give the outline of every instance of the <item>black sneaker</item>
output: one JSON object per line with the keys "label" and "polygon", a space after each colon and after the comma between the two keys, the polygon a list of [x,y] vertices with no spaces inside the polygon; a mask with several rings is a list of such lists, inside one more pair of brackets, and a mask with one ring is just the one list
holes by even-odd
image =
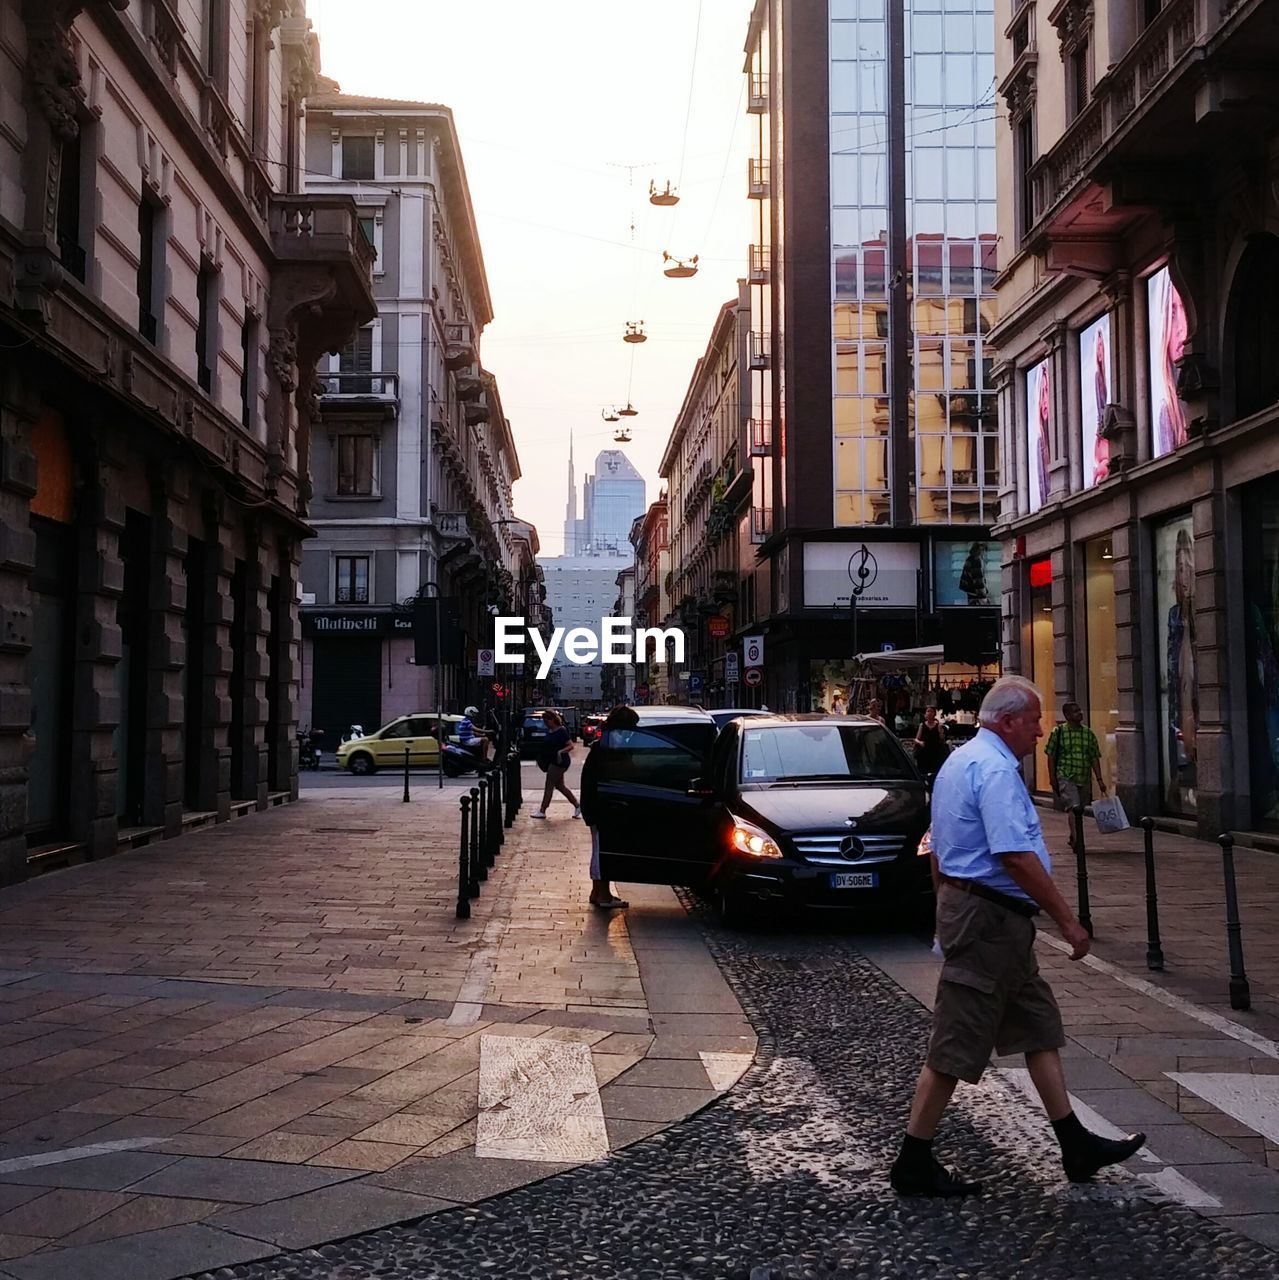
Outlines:
{"label": "black sneaker", "polygon": [[894,1163],[890,1172],[890,1184],[897,1194],[904,1197],[924,1196],[929,1197],[957,1197],[981,1195],[980,1184],[962,1181],[935,1160],[928,1164],[911,1166],[899,1160]]}
{"label": "black sneaker", "polygon": [[1121,1139],[1108,1139],[1089,1132],[1086,1144],[1079,1149],[1063,1156],[1063,1167],[1069,1180],[1075,1183],[1087,1182],[1101,1169],[1124,1161],[1133,1155],[1145,1145],[1146,1137],[1144,1133],[1131,1134]]}

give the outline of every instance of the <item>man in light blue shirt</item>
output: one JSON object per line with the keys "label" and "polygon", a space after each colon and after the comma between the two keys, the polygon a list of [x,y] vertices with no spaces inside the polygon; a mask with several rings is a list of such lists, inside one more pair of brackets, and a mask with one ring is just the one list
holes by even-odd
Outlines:
{"label": "man in light blue shirt", "polygon": [[1087,954],[1091,940],[1052,881],[1050,860],[1037,815],[1021,775],[1019,761],[1033,751],[1042,731],[1040,693],[1030,681],[1013,675],[997,681],[982,703],[978,736],[948,758],[938,773],[932,799],[932,844],[937,895],[937,937],[944,956],[933,1016],[933,1033],[916,1088],[902,1148],[889,1177],[900,1195],[955,1196],[977,1194],[980,1188],[953,1175],[932,1156],[933,1136],[959,1080],[977,1084],[992,1054],[1022,1054],[1061,1145],[1064,1171],[1072,1182],[1085,1182],[1101,1169],[1132,1156],[1146,1141],[1142,1133],[1110,1141],[1086,1130],[1071,1109],[1059,1052],[1065,1041],[1060,1014],[1050,987],[1037,971],[1034,917],[1043,910],[1052,918],[1077,961]]}

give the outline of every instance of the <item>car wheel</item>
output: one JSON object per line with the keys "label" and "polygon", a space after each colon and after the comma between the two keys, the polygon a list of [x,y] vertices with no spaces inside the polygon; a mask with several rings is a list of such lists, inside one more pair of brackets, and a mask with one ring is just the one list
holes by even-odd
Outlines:
{"label": "car wheel", "polygon": [[348,763],[348,768],[351,773],[357,776],[367,776],[376,772],[376,766],[371,755],[365,752],[359,752],[352,755]]}
{"label": "car wheel", "polygon": [[716,907],[719,921],[725,928],[737,931],[750,930],[758,920],[757,912],[752,902],[739,891],[728,889],[721,889],[716,892]]}

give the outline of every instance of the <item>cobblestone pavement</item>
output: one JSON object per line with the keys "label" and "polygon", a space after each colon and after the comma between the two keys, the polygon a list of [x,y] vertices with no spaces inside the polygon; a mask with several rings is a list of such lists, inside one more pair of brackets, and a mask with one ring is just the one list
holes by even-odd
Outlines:
{"label": "cobblestone pavement", "polygon": [[[1167,1200],[1151,1164],[1136,1160],[1085,1188],[1070,1187],[1054,1160],[1051,1133],[1008,1075],[992,1074],[980,1089],[962,1089],[944,1130],[942,1155],[985,1183],[982,1199],[953,1203],[897,1200],[885,1180],[926,1038],[926,1012],[860,952],[857,940],[831,933],[734,936],[712,930],[712,948],[762,1037],[758,1062],[726,1097],[682,1124],[615,1155],[495,1199],[324,1248],[216,1272],[218,1280],[363,1280],[367,1277],[458,1278],[492,1275],[529,1277],[726,1278],[733,1280],[798,1280],[809,1277],[1072,1277],[1099,1274],[1168,1279],[1274,1276],[1278,1259],[1268,1248]],[[1074,1047],[1069,1065],[1076,1076],[1095,1059]]]}

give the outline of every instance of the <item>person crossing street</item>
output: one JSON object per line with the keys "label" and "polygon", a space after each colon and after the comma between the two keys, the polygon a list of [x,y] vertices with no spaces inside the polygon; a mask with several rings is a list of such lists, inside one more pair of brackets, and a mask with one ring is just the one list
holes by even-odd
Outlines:
{"label": "person crossing street", "polygon": [[1042,702],[1037,687],[1023,677],[1007,676],[995,683],[981,705],[979,734],[948,758],[937,775],[932,801],[932,870],[937,893],[936,931],[944,960],[939,977],[931,1039],[918,1080],[901,1149],[890,1173],[890,1184],[899,1195],[948,1197],[978,1194],[980,1187],[953,1174],[935,1158],[932,1148],[937,1127],[959,1081],[978,1084],[992,1054],[1022,1054],[1060,1145],[1064,1170],[1070,1182],[1085,1182],[1103,1168],[1131,1157],[1145,1142],[1144,1133],[1111,1140],[1086,1130],[1072,1109],[1060,1056],[1065,1039],[1061,1016],[1051,988],[1039,973],[1035,955],[1035,917],[1046,911],[1070,947],[1072,961],[1085,957],[1091,941],[1051,878],[1051,863],[1036,811],[1022,777],[1020,764],[1041,737]]}

